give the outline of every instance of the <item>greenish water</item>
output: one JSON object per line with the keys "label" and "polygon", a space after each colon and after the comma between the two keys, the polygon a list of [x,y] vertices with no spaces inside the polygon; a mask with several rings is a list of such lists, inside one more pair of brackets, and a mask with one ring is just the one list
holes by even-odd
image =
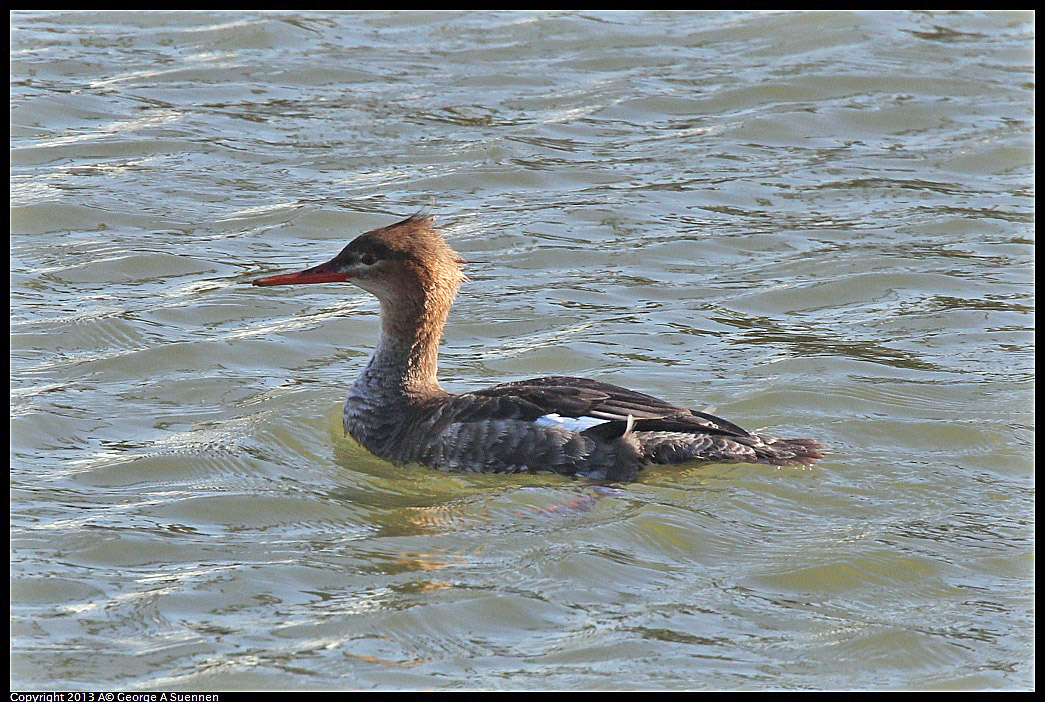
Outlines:
{"label": "greenish water", "polygon": [[[1033,687],[1033,15],[1026,13],[283,13],[93,12],[12,14],[11,686],[16,689],[741,689],[1028,689]],[[442,347],[443,385],[456,392],[538,375],[569,374],[611,381],[783,435],[819,437],[831,454],[813,469],[710,465],[662,468],[583,509],[539,511],[594,494],[591,487],[556,476],[451,475],[377,461],[342,437],[339,404],[376,340],[377,303],[349,285],[259,291],[250,279],[325,261],[355,235],[427,204],[470,267]]]}

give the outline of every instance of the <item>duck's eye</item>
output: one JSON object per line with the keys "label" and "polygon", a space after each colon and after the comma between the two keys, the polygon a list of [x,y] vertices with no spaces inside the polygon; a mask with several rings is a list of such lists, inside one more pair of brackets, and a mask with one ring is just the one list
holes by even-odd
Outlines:
{"label": "duck's eye", "polygon": [[365,253],[360,257],[360,261],[365,265],[369,266],[374,264],[376,262],[376,258],[373,254]]}

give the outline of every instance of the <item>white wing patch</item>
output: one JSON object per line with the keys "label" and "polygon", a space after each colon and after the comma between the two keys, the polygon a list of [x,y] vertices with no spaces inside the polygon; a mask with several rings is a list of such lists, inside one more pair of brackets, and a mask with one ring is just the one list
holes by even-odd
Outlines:
{"label": "white wing patch", "polygon": [[539,426],[556,427],[575,432],[581,432],[592,427],[608,422],[609,420],[585,416],[577,417],[563,417],[555,413],[540,416],[534,421]]}

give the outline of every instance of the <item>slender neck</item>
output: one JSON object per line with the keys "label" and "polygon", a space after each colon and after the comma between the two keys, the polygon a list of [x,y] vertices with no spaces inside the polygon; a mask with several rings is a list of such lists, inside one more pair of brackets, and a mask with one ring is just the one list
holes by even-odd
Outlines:
{"label": "slender neck", "polygon": [[437,378],[439,344],[455,291],[428,291],[422,288],[413,296],[381,297],[381,336],[366,368],[357,382],[357,387],[361,390],[379,393],[387,397],[404,396],[413,398],[444,394]]}

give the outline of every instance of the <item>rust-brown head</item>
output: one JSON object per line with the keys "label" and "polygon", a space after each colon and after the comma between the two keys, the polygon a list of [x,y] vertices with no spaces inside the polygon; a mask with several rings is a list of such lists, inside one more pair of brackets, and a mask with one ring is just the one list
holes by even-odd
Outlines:
{"label": "rust-brown head", "polygon": [[265,286],[336,282],[349,282],[373,294],[384,302],[400,302],[439,293],[451,301],[464,276],[461,270],[462,259],[433,227],[434,217],[419,213],[394,224],[367,232],[357,237],[330,261],[297,273],[272,276],[253,281],[254,285]]}

